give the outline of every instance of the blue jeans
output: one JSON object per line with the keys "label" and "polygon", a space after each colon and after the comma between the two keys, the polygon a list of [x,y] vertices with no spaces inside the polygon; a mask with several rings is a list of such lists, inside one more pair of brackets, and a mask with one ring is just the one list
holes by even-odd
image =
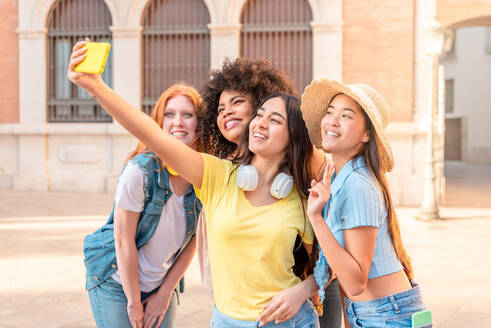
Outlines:
{"label": "blue jeans", "polygon": [[[110,278],[97,286],[89,290],[89,297],[93,315],[98,328],[110,328],[114,327],[123,328],[131,328],[131,324],[128,317],[127,310],[127,299],[125,295],[121,284]],[[160,328],[170,328],[174,326],[177,302],[177,295],[175,291],[171,298],[170,303]],[[148,293],[141,292],[141,298],[142,301],[151,295],[157,292],[158,288]]]}
{"label": "blue jeans", "polygon": [[[285,322],[276,325],[273,321],[262,327],[269,328],[273,327],[278,328],[319,328],[319,323],[317,314],[311,302],[307,300],[301,307],[295,316]],[[221,313],[214,307],[213,315],[210,324],[210,328],[257,328],[260,322],[252,321],[244,321],[231,318]]]}
{"label": "blue jeans", "polygon": [[[374,300],[354,302],[345,297],[345,308],[348,320],[352,328],[365,328],[369,327],[398,328],[403,327],[408,328],[412,327],[412,314],[426,309],[425,305],[423,304],[420,289],[418,285],[412,282],[413,288],[407,291]],[[431,324],[425,327],[432,327]]]}
{"label": "blue jeans", "polygon": [[323,315],[319,317],[320,327],[323,328],[342,328],[342,306],[341,299],[339,291],[339,283],[337,278],[331,282],[325,290],[325,296],[323,304]]}

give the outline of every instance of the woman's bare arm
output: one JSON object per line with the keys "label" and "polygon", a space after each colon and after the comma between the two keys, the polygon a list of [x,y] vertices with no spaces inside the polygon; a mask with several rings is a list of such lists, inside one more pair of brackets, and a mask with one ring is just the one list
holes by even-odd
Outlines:
{"label": "woman's bare arm", "polygon": [[119,273],[121,280],[122,287],[128,301],[127,310],[129,319],[133,327],[141,327],[143,318],[143,307],[141,301],[141,296],[138,278],[138,257],[135,239],[136,231],[140,213],[128,210],[122,209],[116,206],[114,217],[114,233],[116,257]]}
{"label": "woman's bare arm", "polygon": [[151,149],[172,168],[187,181],[200,188],[203,175],[203,160],[200,154],[176,139],[164,132],[153,119],[128,103],[113,90],[106,85],[99,74],[95,74],[79,73],[74,71],[75,66],[81,62],[84,58],[85,49],[82,48],[86,41],[80,41],[74,46],[69,65],[68,75],[68,79],[75,84],[87,90],[101,105],[104,109],[126,129]]}

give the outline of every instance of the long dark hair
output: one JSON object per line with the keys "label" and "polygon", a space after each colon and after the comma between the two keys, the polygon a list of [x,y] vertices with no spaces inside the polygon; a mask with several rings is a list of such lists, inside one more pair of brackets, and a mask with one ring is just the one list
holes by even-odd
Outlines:
{"label": "long dark hair", "polygon": [[[248,125],[245,133],[243,133],[239,142],[237,154],[232,160],[235,164],[250,164],[254,155],[249,149],[249,135],[248,128],[251,121],[256,115],[258,109],[268,100],[273,98],[280,97],[285,103],[287,118],[287,124],[289,135],[289,141],[285,155],[279,165],[278,170],[289,174],[293,177],[295,185],[301,200],[301,204],[304,216],[304,229],[302,235],[304,234],[307,221],[306,212],[304,201],[308,198],[310,185],[313,175],[311,169],[311,162],[313,154],[313,146],[309,138],[308,131],[302,116],[300,107],[301,101],[294,96],[282,92],[278,92],[270,95],[263,99],[260,104],[256,109]],[[318,253],[317,241],[314,237],[313,249],[310,258],[301,242],[301,238],[297,236],[294,254],[295,260],[294,273],[301,278],[305,278],[308,274],[312,273]]]}
{"label": "long dark hair", "polygon": [[363,156],[366,164],[371,173],[375,178],[379,185],[382,193],[387,213],[387,219],[388,231],[397,256],[401,263],[409,280],[413,279],[413,270],[410,259],[403,245],[398,220],[394,208],[385,174],[382,168],[381,158],[377,144],[375,130],[368,116],[358,103],[358,107],[363,114],[365,119],[365,127],[369,134],[369,141],[363,146],[358,154],[353,158],[357,158]]}

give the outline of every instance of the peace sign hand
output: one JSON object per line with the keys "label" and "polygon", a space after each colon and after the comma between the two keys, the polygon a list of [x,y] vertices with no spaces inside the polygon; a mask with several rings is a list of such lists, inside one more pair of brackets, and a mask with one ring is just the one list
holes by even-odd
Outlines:
{"label": "peace sign hand", "polygon": [[332,174],[334,173],[335,169],[334,163],[331,162],[326,165],[323,176],[321,181],[319,182],[313,179],[311,183],[311,188],[309,189],[308,206],[307,212],[310,219],[314,218],[316,216],[322,212],[322,210],[330,197],[330,187]]}

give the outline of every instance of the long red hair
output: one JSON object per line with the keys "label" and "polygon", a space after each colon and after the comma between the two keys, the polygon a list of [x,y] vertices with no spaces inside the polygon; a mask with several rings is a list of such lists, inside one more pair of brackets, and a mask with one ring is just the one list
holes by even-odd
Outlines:
{"label": "long red hair", "polygon": [[[198,92],[194,87],[181,83],[173,85],[164,91],[161,95],[153,109],[151,115],[152,118],[162,129],[165,116],[165,109],[169,100],[178,95],[181,95],[189,99],[195,108],[196,116],[202,109],[202,99]],[[145,145],[140,140],[135,149],[130,153],[125,162],[142,153],[148,153],[152,151]],[[201,151],[203,147],[202,141],[198,139],[196,150]],[[157,158],[160,164],[162,165],[161,160]]]}

